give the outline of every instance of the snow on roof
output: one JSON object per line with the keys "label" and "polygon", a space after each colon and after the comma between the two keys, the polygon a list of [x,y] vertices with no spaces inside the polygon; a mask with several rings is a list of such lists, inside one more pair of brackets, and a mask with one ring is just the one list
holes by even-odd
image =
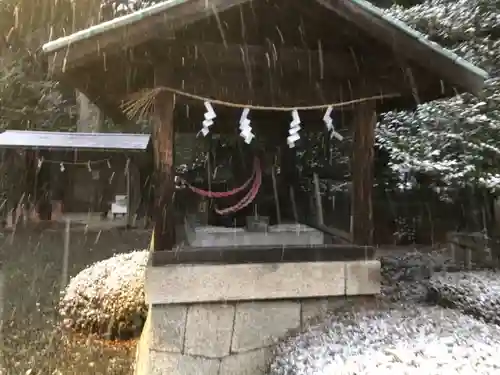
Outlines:
{"label": "snow on roof", "polygon": [[0,148],[6,148],[69,149],[116,150],[143,151],[147,149],[150,141],[150,134],[99,133],[60,132],[40,131],[33,131],[7,130],[0,134]]}

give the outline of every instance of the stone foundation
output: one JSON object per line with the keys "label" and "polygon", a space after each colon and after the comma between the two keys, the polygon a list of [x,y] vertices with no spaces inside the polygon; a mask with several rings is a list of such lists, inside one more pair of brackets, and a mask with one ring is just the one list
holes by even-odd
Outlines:
{"label": "stone foundation", "polygon": [[256,375],[265,374],[275,344],[292,332],[303,329],[312,318],[325,315],[332,306],[344,303],[349,295],[369,295],[378,294],[380,289],[380,264],[377,260],[352,262],[263,264],[213,265],[180,265],[150,268],[147,273],[146,296],[150,309],[137,352],[136,375]]}
{"label": "stone foundation", "polygon": [[224,247],[253,246],[271,246],[294,245],[318,245],[323,244],[325,240],[323,233],[306,225],[294,224],[283,224],[270,226],[268,231],[264,232],[250,232],[242,228],[230,228],[209,226],[199,227],[190,230],[186,230],[189,246],[194,247]]}

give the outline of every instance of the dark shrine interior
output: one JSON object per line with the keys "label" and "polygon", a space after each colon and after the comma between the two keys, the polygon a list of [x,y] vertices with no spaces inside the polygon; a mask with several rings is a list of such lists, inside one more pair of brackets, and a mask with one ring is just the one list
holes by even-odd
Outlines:
{"label": "dark shrine interior", "polygon": [[[195,138],[196,131],[200,132],[203,113],[194,113],[200,110],[200,105],[193,109],[193,105],[180,103],[176,104],[175,123],[180,127],[188,126],[193,128],[191,141],[203,145],[204,155],[209,155],[210,161],[180,174],[181,178],[200,189],[222,192],[228,191],[243,184],[252,174],[254,157],[259,159],[262,170],[262,184],[254,201],[246,207],[231,214],[223,215],[215,213],[215,208],[221,209],[232,206],[242,199],[248,189],[233,196],[217,199],[210,199],[200,208],[199,196],[188,188],[176,189],[176,205],[178,213],[178,221],[189,215],[199,214],[201,210],[206,210],[206,225],[232,227],[244,227],[248,216],[257,215],[269,218],[269,224],[303,222],[312,221],[314,215],[310,200],[312,192],[307,192],[299,186],[301,179],[312,179],[312,170],[298,168],[298,154],[305,148],[304,138],[313,133],[326,133],[326,128],[322,119],[324,110],[301,111],[301,138],[292,149],[287,144],[288,129],[291,120],[289,112],[273,111],[250,111],[249,116],[255,139],[247,145],[239,134],[238,122],[241,115],[241,109],[213,106],[217,116],[211,128],[211,132],[205,137],[200,134]],[[340,110],[332,113],[336,129],[349,138],[349,127],[342,122],[349,118],[349,112]],[[339,171],[333,164],[320,170],[314,170],[320,177],[340,180],[345,179],[346,175],[338,175]],[[348,154],[347,146],[326,135],[325,142],[336,142],[341,151]],[[194,152],[200,147],[192,147]]]}

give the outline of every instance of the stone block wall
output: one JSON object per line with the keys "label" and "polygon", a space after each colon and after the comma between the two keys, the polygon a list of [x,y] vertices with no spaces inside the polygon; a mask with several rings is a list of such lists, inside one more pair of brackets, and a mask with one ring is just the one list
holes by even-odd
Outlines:
{"label": "stone block wall", "polygon": [[283,263],[216,265],[172,265],[148,268],[146,275],[146,299],[150,307],[148,317],[138,348],[135,375],[262,375],[266,373],[267,366],[275,344],[292,332],[300,330],[312,319],[323,316],[333,307],[347,302],[354,296],[372,296],[380,293],[380,261],[371,261]]}
{"label": "stone block wall", "polygon": [[175,305],[156,305],[151,307],[141,343],[146,336],[150,347],[138,349],[139,360],[136,366],[136,375],[202,375],[265,375],[276,342],[289,334],[303,328],[314,318],[325,315],[329,309],[345,302],[345,297],[334,298],[240,302]]}

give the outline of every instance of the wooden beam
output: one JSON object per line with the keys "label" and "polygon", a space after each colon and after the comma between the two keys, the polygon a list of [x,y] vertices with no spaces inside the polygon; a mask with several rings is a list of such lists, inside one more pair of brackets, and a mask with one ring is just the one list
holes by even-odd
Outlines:
{"label": "wooden beam", "polygon": [[[155,166],[155,204],[153,216],[154,223],[154,251],[163,250],[172,250],[176,243],[174,197],[175,188],[174,179],[174,142],[175,134],[173,117],[175,102],[174,95],[169,92],[163,91],[155,98],[154,103],[153,124],[154,122],[153,139]],[[155,71],[155,80],[157,85],[166,80],[165,69]]]}
{"label": "wooden beam", "polygon": [[353,113],[352,125],[353,137],[353,147],[351,159],[351,174],[352,178],[351,199],[351,217],[352,221],[351,232],[352,242],[358,245],[371,245],[373,242],[373,212],[372,201],[374,150],[375,132],[375,127],[377,118],[374,103],[369,102],[357,105]]}
{"label": "wooden beam", "polygon": [[299,73],[314,80],[323,80],[336,77],[357,77],[368,69],[372,72],[376,71],[378,75],[391,75],[394,70],[393,60],[388,60],[371,57],[377,55],[366,49],[360,51],[352,47],[339,45],[339,49],[334,51],[320,50],[310,50],[302,48],[286,48],[268,44],[262,45],[203,43],[191,43],[177,40],[169,41],[164,41],[153,42],[148,48],[153,58],[164,63],[168,61],[169,65],[178,68],[196,69],[201,67],[210,70],[218,69],[225,70],[229,68],[241,71],[240,76],[251,75],[252,71],[284,75],[288,72],[295,75]]}
{"label": "wooden beam", "polygon": [[392,60],[376,58],[377,53],[366,49],[360,51],[352,47],[339,46],[336,51],[310,50],[299,48],[276,48],[272,46],[246,45],[183,42],[178,40],[172,41],[164,39],[153,41],[123,53],[112,56],[101,56],[85,66],[89,69],[102,71],[113,75],[117,69],[123,71],[147,71],[158,65],[168,65],[170,69],[175,70],[175,77],[180,77],[184,80],[188,80],[190,76],[200,76],[210,77],[215,80],[223,78],[248,81],[273,79],[277,81],[281,78],[287,81],[293,80],[300,76],[301,81],[310,82],[318,82],[345,81],[362,76],[384,80],[392,78],[399,83],[405,76],[404,72],[407,67],[402,61],[395,65]]}
{"label": "wooden beam", "polygon": [[318,224],[313,221],[305,221],[301,224],[307,225],[324,233],[332,237],[337,241],[341,243],[348,244],[352,244],[351,234],[341,229]]}

